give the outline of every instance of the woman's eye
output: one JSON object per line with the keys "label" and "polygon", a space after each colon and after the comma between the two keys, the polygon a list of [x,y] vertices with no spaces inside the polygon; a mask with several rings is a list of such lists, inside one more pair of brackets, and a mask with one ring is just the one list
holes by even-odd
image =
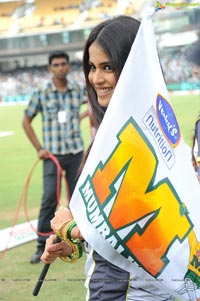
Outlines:
{"label": "woman's eye", "polygon": [[102,64],[102,66],[95,68],[97,67],[93,64],[89,64],[89,71],[95,71],[97,69],[101,69],[103,72],[103,70],[106,71],[113,71],[113,69],[111,65],[106,64]]}
{"label": "woman's eye", "polygon": [[93,64],[89,64],[89,70],[95,70],[95,66]]}
{"label": "woman's eye", "polygon": [[104,68],[104,70],[108,70],[109,71],[114,69],[110,66],[112,65],[105,65]]}

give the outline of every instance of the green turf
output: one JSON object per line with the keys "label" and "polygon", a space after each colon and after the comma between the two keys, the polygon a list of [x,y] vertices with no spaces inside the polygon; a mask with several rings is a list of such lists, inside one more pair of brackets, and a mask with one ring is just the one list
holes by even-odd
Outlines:
{"label": "green turf", "polygon": [[[0,185],[0,202],[2,210],[0,212],[0,230],[6,226],[10,226],[15,211],[19,202],[23,188],[33,166],[37,161],[37,155],[35,150],[26,137],[21,125],[23,114],[24,106],[9,106],[9,107],[0,107],[0,131],[13,131],[15,135],[0,138],[0,154],[1,162]],[[27,199],[27,206],[30,212],[30,217],[33,218],[37,217],[42,191],[42,161],[40,161],[34,171],[29,185]],[[81,123],[85,145],[87,146],[89,142],[89,122],[87,117]],[[34,127],[39,137],[41,137],[41,121],[39,116],[33,122]],[[21,210],[19,216],[19,221],[25,221],[23,211]],[[85,109],[85,105],[83,109]]]}
{"label": "green turf", "polygon": [[38,278],[43,268],[43,263],[33,265],[29,264],[29,258],[35,247],[35,242],[31,242],[19,247],[9,250],[0,262],[0,300],[5,301],[56,301],[54,300],[64,301],[68,300],[73,301],[85,301],[85,290],[84,285],[85,277],[84,273],[85,255],[76,263],[72,264],[68,264],[58,259],[51,265],[45,278],[45,280],[37,296],[32,295],[34,289]]}
{"label": "green turf", "polygon": [[[33,266],[29,264],[29,259],[35,248],[35,241],[7,251],[0,263],[0,300],[7,301],[24,301],[35,300],[39,301],[54,300],[60,300],[80,301],[84,300],[85,291],[83,286],[85,257],[77,263],[73,265],[66,264],[59,260],[52,265],[48,274],[49,281],[45,282],[38,297],[31,296],[34,285],[39,274],[41,272],[42,264]],[[9,107],[0,107],[0,131],[14,131],[15,135],[0,138],[0,155],[1,161],[0,184],[0,203],[1,207],[0,214],[0,229],[11,226],[13,222],[14,217],[23,187],[26,179],[31,169],[37,158],[35,151],[27,139],[21,125],[24,107],[22,106],[11,106]],[[191,145],[191,139],[193,131],[195,119],[200,111],[200,95],[191,95],[189,96],[173,96],[171,99],[181,130],[183,137],[187,144]],[[28,211],[31,219],[37,218],[41,196],[42,165],[39,163],[34,172],[30,184],[28,192],[27,203]],[[81,124],[84,135],[85,145],[89,144],[89,124],[87,118]],[[33,122],[38,134],[41,137],[40,131],[41,127],[40,117]],[[21,208],[17,222],[18,223],[26,221],[23,209]]]}
{"label": "green turf", "polygon": [[[34,265],[30,265],[29,260],[36,247],[36,242],[34,241],[21,246],[7,251],[0,261],[0,300],[7,301],[24,301],[35,300],[40,301],[47,300],[52,301],[56,300],[59,295],[59,301],[69,300],[72,301],[81,301],[85,299],[84,278],[84,268],[85,256],[77,264],[64,264],[61,260],[57,260],[51,267],[39,294],[37,297],[32,296],[32,292],[38,277],[44,264]],[[11,226],[13,223],[18,206],[26,180],[35,162],[37,162],[37,154],[27,139],[21,125],[24,110],[24,106],[11,106],[7,107],[0,107],[0,131],[13,131],[15,135],[0,138],[0,154],[1,162],[0,185],[0,202],[1,206],[0,215],[0,229]],[[27,195],[27,206],[29,215],[31,219],[37,218],[39,209],[42,190],[42,164],[40,160],[32,175]],[[81,126],[86,148],[89,143],[89,122],[87,118],[82,121]],[[17,224],[26,221],[23,205],[22,203],[20,209],[17,220]],[[38,116],[33,123],[39,137],[41,137],[41,121]],[[66,195],[64,189],[62,189],[63,198]],[[84,111],[86,107],[81,108]],[[66,200],[63,200],[63,206]]]}
{"label": "green turf", "polygon": [[183,137],[186,143],[191,146],[192,142],[192,137],[194,129],[194,124],[197,117],[200,113],[200,95],[185,95],[183,96],[171,96],[171,101],[173,105],[179,124]]}

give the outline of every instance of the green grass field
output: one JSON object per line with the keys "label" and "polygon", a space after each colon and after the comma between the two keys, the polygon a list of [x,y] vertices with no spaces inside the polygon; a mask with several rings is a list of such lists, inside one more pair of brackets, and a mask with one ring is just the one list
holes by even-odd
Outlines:
{"label": "green grass field", "polygon": [[[32,297],[32,291],[38,276],[42,268],[42,264],[34,265],[29,265],[29,258],[35,250],[36,242],[34,241],[7,251],[0,261],[0,300],[9,301],[22,301],[35,300],[39,301],[54,300],[60,300],[80,301],[84,300],[85,291],[83,286],[84,282],[84,257],[77,263],[72,265],[63,263],[61,260],[57,260],[50,268],[47,279],[43,285],[38,297]],[[36,153],[26,137],[21,125],[24,107],[22,106],[11,106],[7,107],[0,107],[0,132],[5,131],[13,131],[14,135],[4,137],[0,137],[0,156],[1,160],[0,185],[0,203],[1,207],[0,214],[0,229],[11,226],[13,222],[16,210],[25,181],[33,165],[37,159]],[[194,123],[197,116],[200,111],[200,95],[191,95],[189,96],[173,96],[171,99],[185,142],[191,146],[191,138],[193,133]],[[28,192],[27,205],[30,218],[33,219],[37,218],[42,191],[41,184],[42,177],[41,172],[41,164],[39,163],[32,177]],[[81,124],[84,136],[86,146],[89,142],[89,122],[85,119]],[[23,209],[21,207],[17,221],[19,223],[26,221]],[[41,126],[40,117],[34,121],[39,137]],[[63,205],[65,205],[64,197],[62,199]]]}

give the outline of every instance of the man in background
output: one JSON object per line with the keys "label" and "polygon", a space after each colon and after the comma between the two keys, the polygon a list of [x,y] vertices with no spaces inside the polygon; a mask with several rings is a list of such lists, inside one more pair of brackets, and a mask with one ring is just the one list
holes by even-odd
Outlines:
{"label": "man in background", "polygon": [[[50,226],[50,221],[53,217],[57,206],[57,169],[55,164],[49,157],[50,153],[54,155],[59,162],[61,167],[65,172],[65,176],[68,184],[69,192],[69,197],[71,196],[75,187],[77,180],[77,174],[83,153],[83,142],[80,127],[80,107],[84,100],[84,93],[83,88],[79,87],[77,83],[71,82],[67,76],[70,70],[70,66],[69,57],[67,53],[60,51],[55,51],[49,55],[49,70],[52,74],[52,80],[41,89],[35,91],[32,95],[24,115],[22,123],[27,136],[36,150],[39,159],[43,160],[43,195],[38,220],[38,230],[37,249],[35,254],[31,257],[30,262],[35,263],[40,262],[40,258],[44,250],[46,240],[52,230]],[[43,142],[40,142],[31,123],[39,112],[42,116]]]}

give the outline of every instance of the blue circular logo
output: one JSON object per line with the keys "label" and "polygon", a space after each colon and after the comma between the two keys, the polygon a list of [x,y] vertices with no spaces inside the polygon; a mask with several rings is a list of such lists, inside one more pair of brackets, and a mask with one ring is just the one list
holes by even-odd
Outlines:
{"label": "blue circular logo", "polygon": [[162,131],[164,135],[170,144],[174,147],[179,143],[181,135],[180,132],[179,126],[175,115],[173,109],[168,101],[160,95],[158,94],[156,102],[156,111],[159,123]]}

